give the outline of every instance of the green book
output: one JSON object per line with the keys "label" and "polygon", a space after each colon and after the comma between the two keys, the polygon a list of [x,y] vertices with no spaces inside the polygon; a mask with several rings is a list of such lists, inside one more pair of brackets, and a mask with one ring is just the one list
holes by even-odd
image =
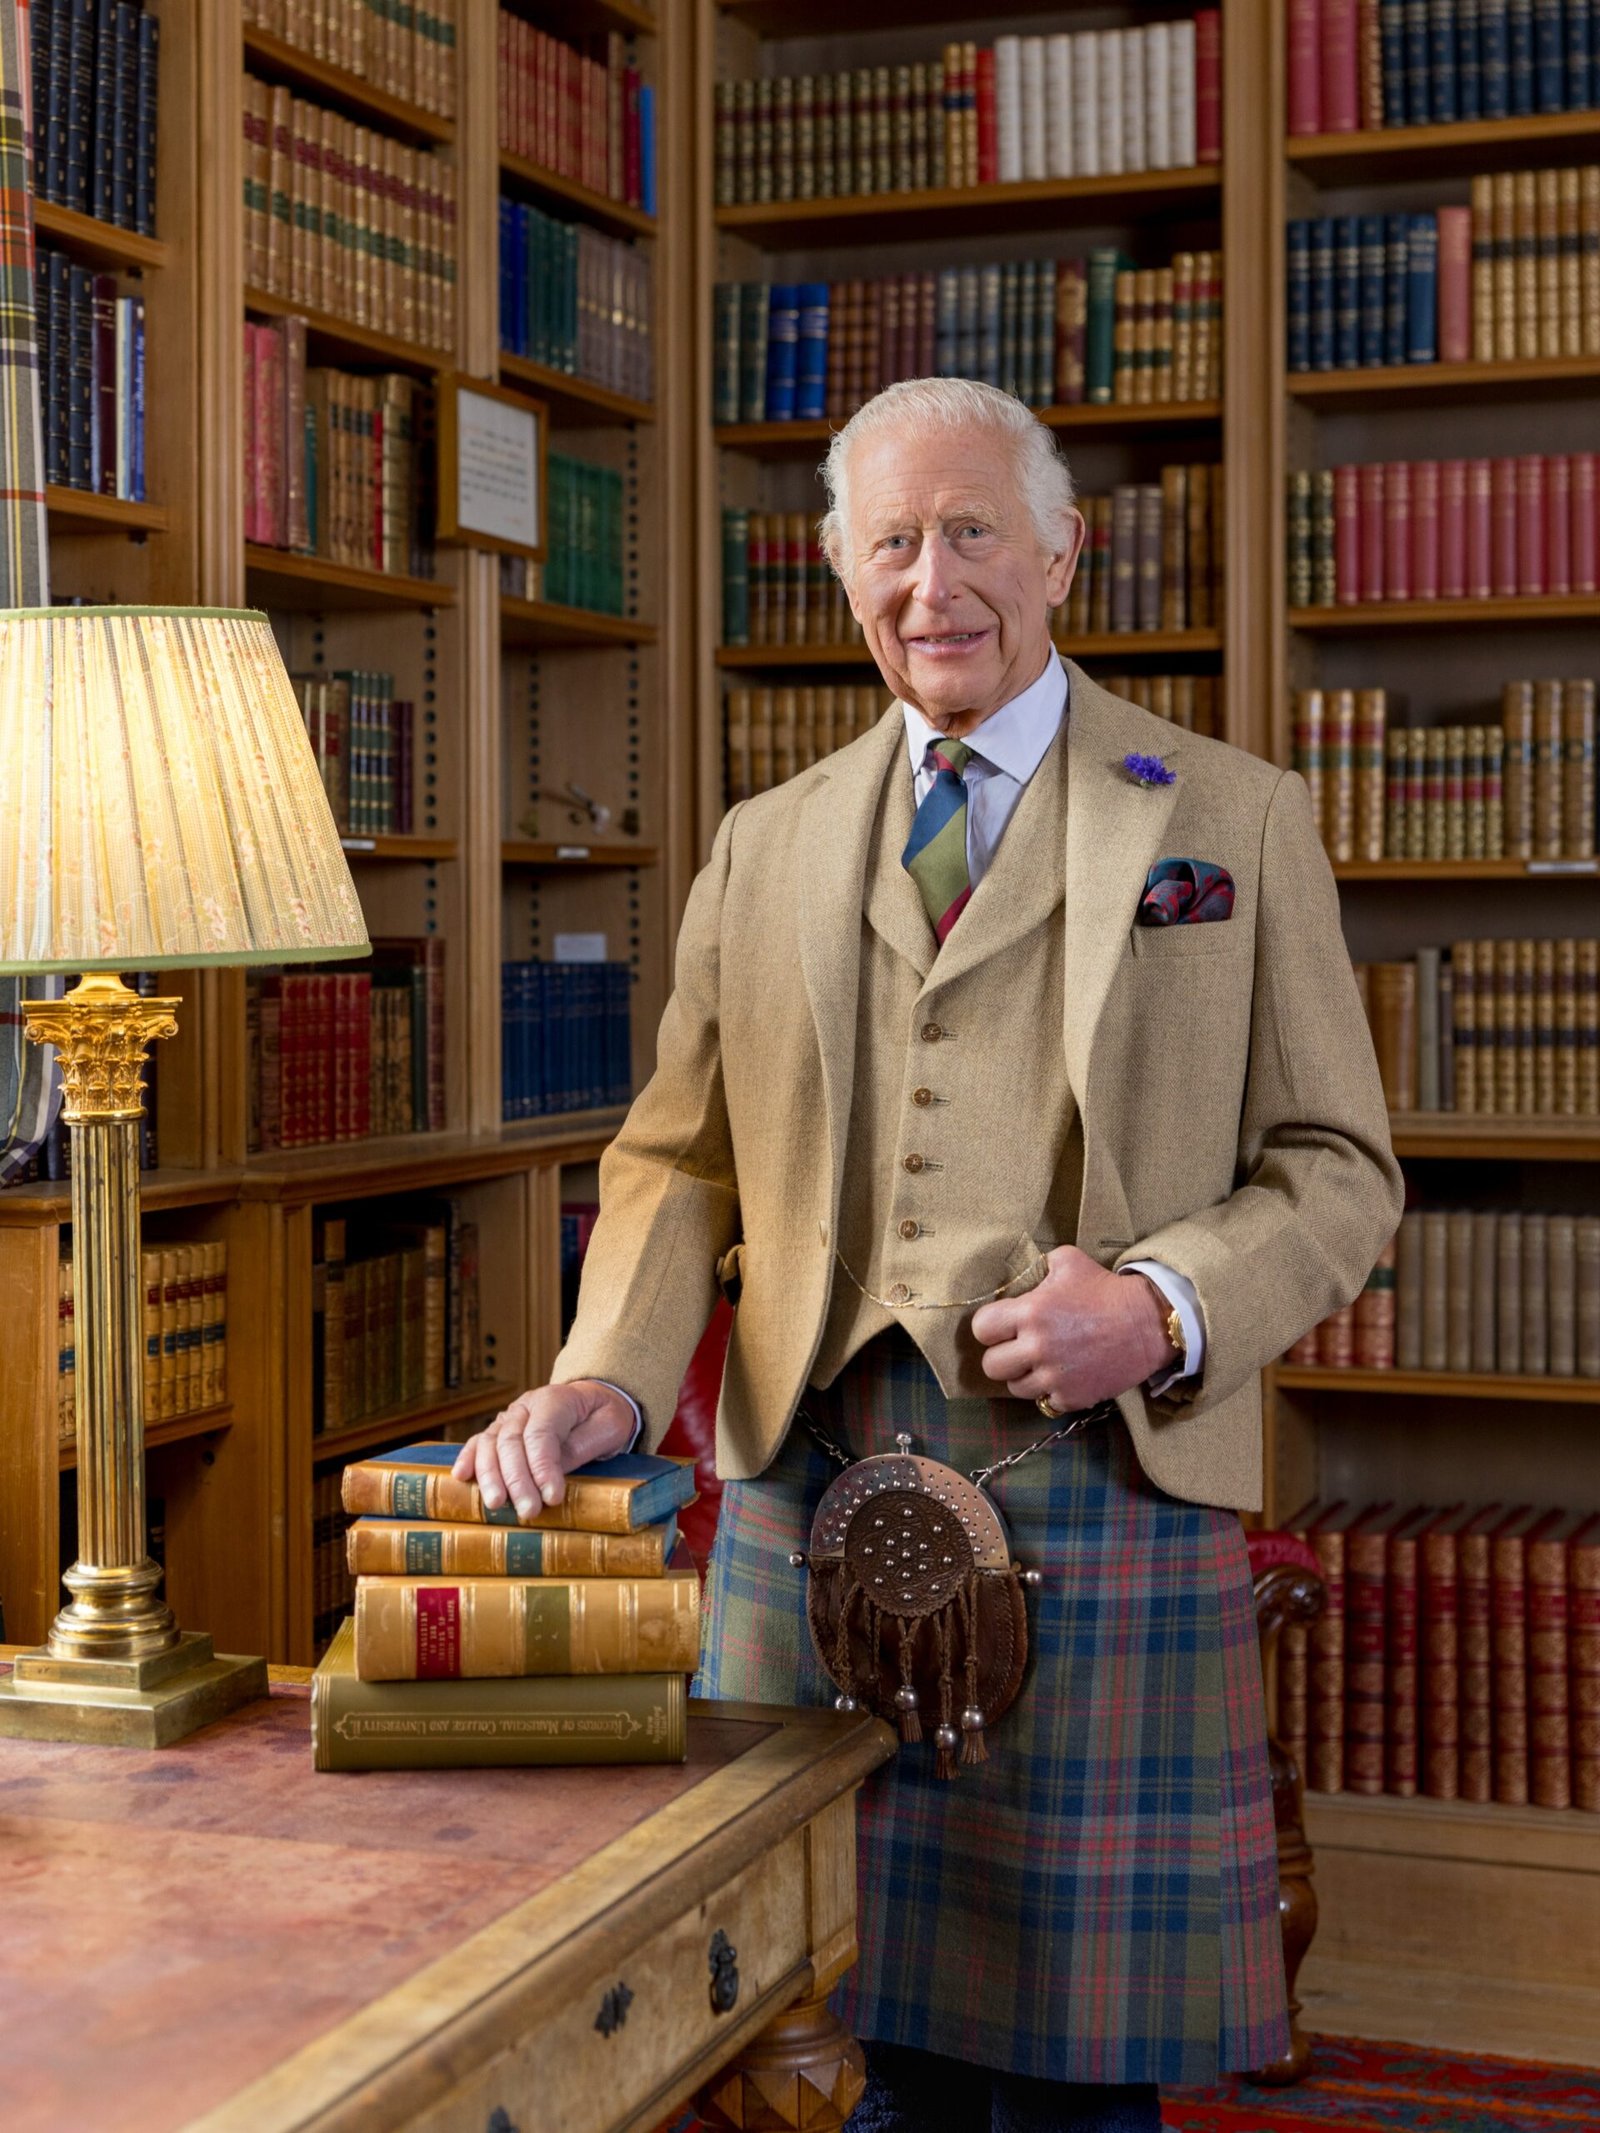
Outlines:
{"label": "green book", "polygon": [[1085,346],[1085,399],[1091,403],[1109,404],[1113,399],[1116,277],[1128,262],[1115,247],[1093,249],[1089,255],[1087,279],[1087,312]]}
{"label": "green book", "polygon": [[345,1771],[680,1763],[686,1760],[687,1681],[682,1674],[527,1678],[365,1684],[355,1677],[355,1623],[347,1617],[313,1675],[310,1702],[314,1768],[318,1771]]}
{"label": "green book", "polygon": [[749,645],[750,640],[750,589],[748,552],[750,525],[749,510],[737,507],[725,507],[722,513],[723,644],[732,647]]}

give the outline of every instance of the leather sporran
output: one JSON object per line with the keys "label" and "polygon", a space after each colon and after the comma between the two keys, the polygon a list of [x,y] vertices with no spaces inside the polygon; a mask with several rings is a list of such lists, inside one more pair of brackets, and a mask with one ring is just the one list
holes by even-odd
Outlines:
{"label": "leather sporran", "polygon": [[904,1743],[920,1741],[931,1724],[940,1777],[954,1778],[959,1764],[987,1761],[986,1732],[1016,1702],[1029,1653],[1024,1581],[1040,1582],[1013,1560],[1004,1520],[981,1486],[942,1462],[911,1454],[911,1437],[900,1435],[897,1452],[854,1461],[831,1483],[814,1517],[808,1555],[807,1619],[820,1661],[839,1690],[842,1709],[862,1705],[897,1725]]}

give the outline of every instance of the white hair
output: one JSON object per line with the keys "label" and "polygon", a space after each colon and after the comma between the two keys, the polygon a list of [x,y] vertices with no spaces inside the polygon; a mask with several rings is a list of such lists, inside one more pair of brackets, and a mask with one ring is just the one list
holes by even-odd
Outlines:
{"label": "white hair", "polygon": [[836,573],[847,580],[852,562],[849,538],[848,471],[850,457],[858,444],[885,433],[921,439],[960,428],[982,426],[1011,442],[1021,491],[1042,550],[1057,554],[1067,545],[1076,492],[1071,473],[1052,436],[1025,405],[1009,393],[972,379],[933,377],[896,382],[865,402],[834,437],[820,469],[829,504],[818,530],[823,549]]}

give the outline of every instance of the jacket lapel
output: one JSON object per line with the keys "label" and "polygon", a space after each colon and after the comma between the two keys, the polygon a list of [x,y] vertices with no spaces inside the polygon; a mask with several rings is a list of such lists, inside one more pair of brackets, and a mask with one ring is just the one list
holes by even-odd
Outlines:
{"label": "jacket lapel", "polygon": [[[1122,763],[1126,752],[1148,748],[1148,724],[1137,711],[1132,715],[1068,661],[1071,691],[1067,752],[1064,1043],[1069,1077],[1087,1121],[1089,1081],[1094,1041],[1109,990],[1123,956],[1150,867],[1162,849],[1178,786],[1140,786]],[[1174,766],[1182,759],[1176,742],[1161,751]]]}
{"label": "jacket lapel", "polygon": [[937,945],[920,893],[900,859],[915,822],[913,782],[901,726],[901,743],[886,767],[867,870],[865,904],[866,917],[885,942],[925,977],[933,966]]}
{"label": "jacket lapel", "polygon": [[852,1097],[860,964],[860,930],[869,854],[884,779],[904,742],[903,716],[896,703],[872,731],[818,767],[801,823],[798,896],[801,966],[819,1045],[835,1190],[842,1170]]}

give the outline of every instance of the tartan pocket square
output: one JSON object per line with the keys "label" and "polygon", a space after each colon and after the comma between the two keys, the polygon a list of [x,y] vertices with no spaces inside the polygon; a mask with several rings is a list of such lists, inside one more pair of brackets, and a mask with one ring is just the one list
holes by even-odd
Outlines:
{"label": "tartan pocket square", "polygon": [[1136,914],[1136,922],[1143,926],[1165,927],[1176,924],[1215,922],[1231,918],[1236,893],[1230,872],[1217,864],[1187,857],[1161,858],[1150,870],[1145,890]]}

